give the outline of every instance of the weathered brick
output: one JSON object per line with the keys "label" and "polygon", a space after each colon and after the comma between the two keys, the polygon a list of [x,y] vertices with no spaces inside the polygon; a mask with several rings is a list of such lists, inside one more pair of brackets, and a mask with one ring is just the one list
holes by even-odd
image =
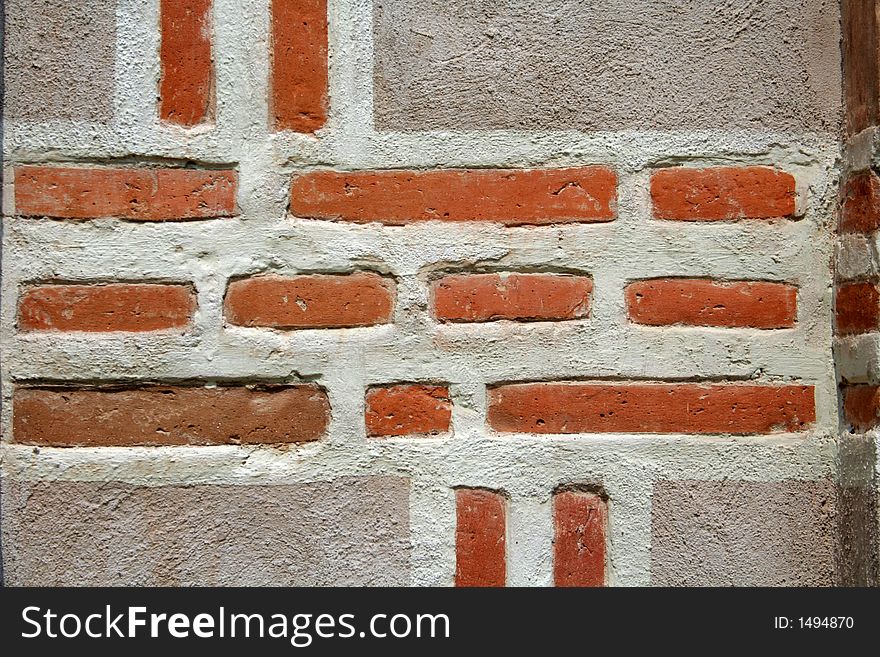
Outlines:
{"label": "weathered brick", "polygon": [[13,440],[18,443],[51,446],[155,446],[166,445],[271,444],[314,441],[326,433],[330,411],[327,395],[320,387],[310,385],[271,385],[255,387],[232,386],[212,387],[161,385],[109,388],[41,387],[16,387],[13,399]]}
{"label": "weathered brick", "polygon": [[14,170],[15,214],[19,216],[83,219],[110,217],[147,221],[157,221],[222,217],[235,215],[237,174],[233,171],[181,169],[173,168],[98,168],[39,166],[19,166]]}
{"label": "weathered brick", "polygon": [[271,0],[271,27],[272,35],[270,120],[274,130],[288,130],[304,133],[312,133],[321,128],[327,120],[328,102],[328,32],[326,0]]}
{"label": "weathered brick", "polygon": [[210,119],[214,102],[214,77],[212,59],[212,0],[160,0],[161,41],[160,49],[161,73],[159,96],[160,119],[185,126],[192,126]]}
{"label": "weathered brick", "polygon": [[844,416],[847,423],[857,431],[866,431],[876,427],[880,416],[880,387],[873,385],[848,385],[843,387],[844,411]]}
{"label": "weathered brick", "polygon": [[554,555],[553,569],[555,587],[593,587],[604,586],[606,581],[606,542],[607,510],[605,502],[598,494],[580,491],[563,491],[553,495]]}
{"label": "weathered brick", "polygon": [[307,275],[291,277],[268,275],[238,280],[230,283],[225,300],[225,315],[230,324],[252,327],[267,327],[284,329],[307,328],[331,328],[362,327],[392,322],[395,291],[394,281],[373,273],[357,273],[347,275]]}
{"label": "weathered brick", "polygon": [[547,274],[463,274],[446,276],[432,284],[434,316],[443,321],[462,322],[482,322],[505,319],[527,321],[568,320],[588,317],[592,281],[589,277]]}
{"label": "weathered brick", "polygon": [[189,324],[196,306],[195,292],[192,286],[177,284],[138,284],[119,283],[100,285],[40,285],[24,290],[19,300],[18,315],[18,326],[20,330],[105,332],[120,331],[134,332],[159,330],[184,327]]}
{"label": "weathered brick", "polygon": [[797,314],[797,288],[788,284],[754,281],[734,281],[726,282],[701,279],[654,279],[632,283],[626,287],[626,296],[629,318],[636,323],[657,326],[681,324],[693,326],[740,327],[765,329],[788,328],[794,326]]}
{"label": "weathered brick", "polygon": [[846,182],[843,192],[843,203],[840,224],[840,231],[846,233],[867,233],[872,232],[880,228],[880,178],[871,171],[863,171],[853,176]]}
{"label": "weathered brick", "polygon": [[682,167],[661,169],[653,173],[651,180],[651,194],[655,217],[659,219],[698,221],[792,217],[795,212],[795,178],[790,174],[770,168],[754,166],[750,167],[722,167],[699,169]]}
{"label": "weathered brick", "polygon": [[506,583],[506,499],[501,493],[480,489],[457,489],[456,494],[456,566],[455,585],[461,587],[503,587]]}
{"label": "weathered brick", "polygon": [[836,293],[836,319],[837,329],[840,334],[845,335],[864,333],[880,329],[880,292],[876,283],[869,281],[862,281],[843,284],[838,287]]}
{"label": "weathered brick", "polygon": [[295,177],[291,187],[291,213],[297,217],[362,222],[374,221],[395,225],[424,221],[488,221],[514,225],[609,221],[616,217],[616,173],[604,167],[534,170],[496,169],[413,171],[359,171],[355,172],[315,171]]}
{"label": "weathered brick", "polygon": [[555,382],[541,383],[506,384],[489,389],[489,426],[496,431],[554,434],[619,432],[624,433],[756,434],[802,430],[815,421],[814,390],[812,386],[790,385],[785,386],[722,384],[666,383],[600,383]]}
{"label": "weathered brick", "polygon": [[368,437],[378,437],[437,434],[449,432],[452,408],[448,388],[441,386],[410,384],[391,385],[368,390],[366,397],[366,407],[365,418]]}

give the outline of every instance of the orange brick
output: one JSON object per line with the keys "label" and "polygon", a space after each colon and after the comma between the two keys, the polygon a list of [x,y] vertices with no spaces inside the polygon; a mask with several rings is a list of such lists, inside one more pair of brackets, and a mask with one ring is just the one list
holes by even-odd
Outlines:
{"label": "orange brick", "polygon": [[457,489],[456,494],[456,567],[455,584],[459,587],[503,587],[506,583],[506,500],[500,493],[479,489]]}
{"label": "orange brick", "polygon": [[607,510],[605,502],[595,493],[575,491],[563,491],[554,495],[553,502],[554,536],[554,562],[553,569],[555,587],[597,587],[604,586],[606,582],[606,544]]}
{"label": "orange brick", "polygon": [[447,387],[424,385],[403,384],[399,385],[373,388],[367,392],[365,418],[368,437],[381,437],[446,433],[450,430],[452,406]]}
{"label": "orange brick", "polygon": [[880,294],[877,283],[866,281],[842,284],[837,288],[835,309],[837,329],[840,334],[845,335],[865,333],[880,329]]}
{"label": "orange brick", "polygon": [[160,9],[161,40],[160,57],[162,74],[160,84],[160,116],[163,120],[186,126],[193,126],[211,118],[214,101],[214,77],[212,59],[212,0],[161,0]]}

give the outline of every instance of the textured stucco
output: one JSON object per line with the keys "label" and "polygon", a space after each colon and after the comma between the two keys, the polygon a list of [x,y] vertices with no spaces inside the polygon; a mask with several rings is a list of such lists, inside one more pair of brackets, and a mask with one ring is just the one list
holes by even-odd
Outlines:
{"label": "textured stucco", "polygon": [[270,586],[275,585],[406,585],[409,579],[409,482],[403,477],[343,477],[330,482],[269,486],[206,485],[145,487],[113,482],[27,482],[3,478],[5,583],[12,585],[140,585],[167,586],[206,585]]}
{"label": "textured stucco", "polygon": [[109,0],[5,0],[5,109],[7,120],[42,121],[53,119],[70,119],[103,122],[111,117],[113,107],[116,19],[116,3]]}
{"label": "textured stucco", "polygon": [[699,0],[601,1],[540,0],[374,0],[375,122],[381,130],[585,129],[590,130],[642,129],[759,128],[829,131],[840,121],[839,12],[834,0],[776,0],[772,2]]}
{"label": "textured stucco", "polygon": [[656,586],[762,586],[831,585],[837,582],[836,546],[837,542],[837,491],[832,481],[752,482],[730,480],[726,481],[660,481],[654,483],[652,504],[651,582]]}

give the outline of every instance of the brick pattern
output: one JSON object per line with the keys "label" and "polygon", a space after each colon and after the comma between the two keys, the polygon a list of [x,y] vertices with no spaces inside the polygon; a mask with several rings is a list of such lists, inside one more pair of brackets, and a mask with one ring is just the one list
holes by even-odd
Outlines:
{"label": "brick pattern", "polygon": [[212,0],[160,0],[161,40],[160,52],[161,72],[159,95],[159,112],[162,120],[190,127],[212,119],[214,100],[214,78],[212,58]]}
{"label": "brick pattern", "polygon": [[366,397],[365,423],[368,437],[383,437],[444,434],[450,431],[452,404],[447,386],[402,384],[390,386],[376,387],[368,390]]}
{"label": "brick pattern", "polygon": [[456,494],[456,560],[455,585],[459,587],[503,587],[506,583],[506,499],[501,493],[479,489],[457,489]]}
{"label": "brick pattern", "polygon": [[880,326],[880,291],[877,283],[866,281],[838,284],[836,299],[836,323],[839,334],[846,335],[865,333],[877,330]]}
{"label": "brick pattern", "polygon": [[605,501],[596,493],[571,490],[559,492],[553,496],[554,548],[554,561],[553,566],[554,582],[557,587],[595,587],[604,586],[606,582],[606,555],[607,509]]}

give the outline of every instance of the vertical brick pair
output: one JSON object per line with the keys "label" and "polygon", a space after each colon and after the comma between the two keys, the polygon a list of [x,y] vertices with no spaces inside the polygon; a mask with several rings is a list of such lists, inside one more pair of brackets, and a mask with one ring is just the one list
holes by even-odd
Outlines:
{"label": "vertical brick pair", "polygon": [[[554,582],[556,586],[604,586],[606,579],[606,543],[607,509],[605,501],[596,493],[571,490],[557,492],[553,498],[554,548]],[[507,500],[503,494],[482,489],[458,489],[456,493],[457,515],[456,540],[456,586],[469,587],[499,587],[506,585],[507,563],[507,527],[506,514]]]}

